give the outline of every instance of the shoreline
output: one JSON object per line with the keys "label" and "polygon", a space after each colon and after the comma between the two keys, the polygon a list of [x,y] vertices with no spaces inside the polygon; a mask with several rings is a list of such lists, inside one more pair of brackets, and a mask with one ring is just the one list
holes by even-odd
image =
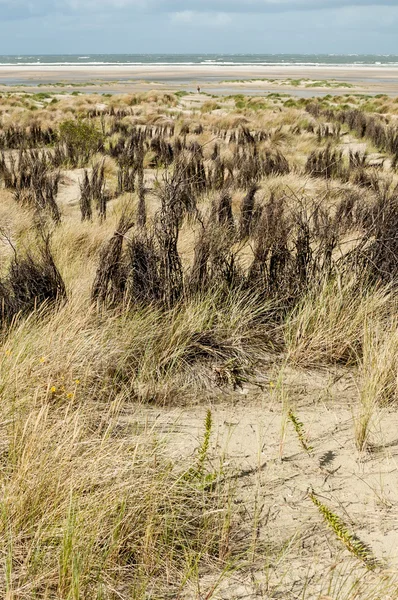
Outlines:
{"label": "shoreline", "polygon": [[23,71],[40,73],[44,71],[63,72],[84,71],[91,72],[96,70],[113,72],[118,71],[131,71],[142,72],[165,71],[169,72],[182,71],[212,72],[216,71],[235,72],[244,72],[248,73],[261,71],[265,72],[272,71],[279,71],[283,73],[302,71],[317,72],[350,72],[367,73],[382,72],[384,76],[388,71],[395,75],[398,73],[398,66],[384,65],[291,65],[270,64],[266,65],[256,64],[240,65],[232,64],[182,64],[115,64],[105,63],[78,64],[70,63],[66,64],[42,63],[39,64],[0,64],[0,72],[6,72]]}

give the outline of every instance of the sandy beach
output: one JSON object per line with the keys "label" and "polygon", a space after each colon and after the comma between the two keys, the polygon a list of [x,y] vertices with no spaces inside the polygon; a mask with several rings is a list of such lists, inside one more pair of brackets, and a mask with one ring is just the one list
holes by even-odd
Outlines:
{"label": "sandy beach", "polygon": [[[62,83],[66,86],[73,84],[81,84],[81,88],[86,88],[85,84],[90,83],[90,90],[95,91],[128,92],[160,86],[164,89],[191,89],[193,85],[200,83],[208,92],[215,93],[241,93],[259,94],[269,91],[284,91],[298,95],[311,95],[324,93],[340,94],[348,91],[373,94],[382,93],[392,95],[398,94],[398,67],[316,66],[274,66],[250,65],[246,66],[206,65],[80,65],[75,66],[33,65],[0,66],[0,85],[32,87]],[[290,81],[299,79],[313,82],[333,81],[333,87],[310,85],[303,81],[302,85],[292,85]]]}

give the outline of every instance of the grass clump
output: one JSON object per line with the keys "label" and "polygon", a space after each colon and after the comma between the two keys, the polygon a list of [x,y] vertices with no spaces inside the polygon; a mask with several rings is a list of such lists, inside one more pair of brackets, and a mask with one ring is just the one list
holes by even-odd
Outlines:
{"label": "grass clump", "polygon": [[122,595],[144,599],[150,592],[162,596],[171,586],[174,594],[182,593],[195,568],[217,561],[221,567],[229,561],[228,541],[233,533],[227,523],[225,505],[228,501],[229,491],[218,484],[206,491],[185,477],[187,462],[166,460],[160,443],[154,445],[152,436],[132,431],[122,438],[116,429],[115,414],[110,413],[107,427],[99,421],[95,426],[95,410],[81,407],[68,407],[54,411],[47,404],[11,418],[3,445],[10,458],[9,469],[1,474],[2,494],[2,508],[0,520],[0,540],[6,551],[6,578],[1,578],[0,589],[3,597],[27,594],[32,597],[87,598],[99,597],[109,599]]}
{"label": "grass clump", "polygon": [[102,146],[102,136],[100,131],[91,123],[80,120],[66,120],[60,124],[59,129],[60,141],[60,145],[57,150],[56,157],[59,163],[64,165],[74,167],[87,165],[90,159]]}
{"label": "grass clump", "polygon": [[383,319],[383,315],[387,315],[391,304],[391,297],[387,288],[376,289],[372,288],[358,289],[355,280],[341,286],[337,280],[325,284],[315,291],[310,293],[295,309],[288,318],[285,329],[285,340],[289,359],[297,364],[308,365],[331,363],[354,364],[358,363],[364,351],[364,328],[369,319]]}
{"label": "grass clump", "polygon": [[184,90],[180,90],[173,93],[179,98],[185,97],[186,96],[190,93]]}
{"label": "grass clump", "polygon": [[360,398],[359,406],[354,421],[354,430],[356,447],[361,452],[372,449],[371,431],[374,420],[381,408],[395,404],[398,398],[397,376],[398,370],[398,334],[397,323],[395,317],[391,319],[381,319],[374,321],[370,318],[364,325],[364,341],[362,358],[359,365],[358,381]]}
{"label": "grass clump", "polygon": [[15,253],[9,266],[8,271],[0,282],[0,296],[1,308],[0,325],[10,324],[19,314],[28,315],[38,307],[44,305],[58,304],[66,299],[66,288],[61,275],[54,261],[50,246],[50,236],[39,231],[36,239],[38,247],[35,253],[28,250],[23,254]]}

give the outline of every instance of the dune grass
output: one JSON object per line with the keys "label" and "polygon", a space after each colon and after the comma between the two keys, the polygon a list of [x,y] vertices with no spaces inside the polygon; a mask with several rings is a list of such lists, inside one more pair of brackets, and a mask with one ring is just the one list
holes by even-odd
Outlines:
{"label": "dune grass", "polygon": [[[398,195],[396,125],[367,110],[368,99],[285,102],[287,97],[207,99],[198,111],[188,105],[189,95],[152,92],[124,97],[62,96],[52,105],[48,94],[33,97],[37,110],[28,112],[19,93],[0,98],[1,261],[0,278],[0,485],[0,594],[8,600],[27,599],[92,600],[199,597],[198,584],[208,572],[216,582],[230,571],[252,567],[265,546],[257,541],[260,519],[250,521],[235,497],[235,480],[212,445],[212,416],[209,410],[196,451],[188,456],[174,447],[172,437],[159,432],[149,407],[189,406],[239,398],[239,391],[263,390],[271,370],[342,367],[349,369],[359,388],[354,440],[360,453],[371,448],[371,422],[379,406],[393,406],[397,397],[397,308],[394,298],[398,274],[395,218]],[[283,407],[309,460],[314,452],[297,412]],[[355,143],[370,143],[387,157],[380,168],[370,164],[368,154],[355,149]],[[314,501],[329,522],[333,515]],[[204,598],[217,594],[212,583]]]}

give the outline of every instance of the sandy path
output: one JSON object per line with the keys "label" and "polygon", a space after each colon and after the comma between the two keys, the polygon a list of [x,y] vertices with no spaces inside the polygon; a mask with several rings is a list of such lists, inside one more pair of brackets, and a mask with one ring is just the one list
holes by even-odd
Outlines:
{"label": "sandy path", "polygon": [[69,206],[74,207],[79,205],[80,195],[80,182],[83,177],[85,169],[62,170],[62,179],[59,187],[59,191],[57,197],[57,201],[61,207]]}

